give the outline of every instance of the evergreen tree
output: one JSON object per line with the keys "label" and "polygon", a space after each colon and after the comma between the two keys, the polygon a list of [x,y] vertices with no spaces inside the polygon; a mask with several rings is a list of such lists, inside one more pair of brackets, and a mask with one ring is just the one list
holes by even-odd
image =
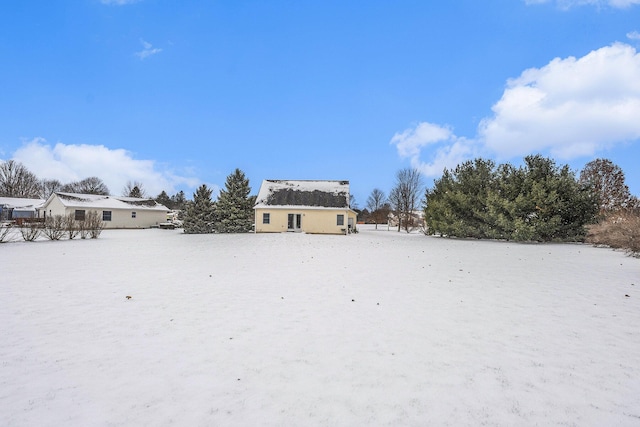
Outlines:
{"label": "evergreen tree", "polygon": [[142,183],[137,181],[128,181],[122,191],[121,195],[125,197],[140,198],[147,198],[147,195]]}
{"label": "evergreen tree", "polygon": [[184,192],[182,190],[175,194],[176,195],[171,196],[171,200],[173,205],[172,209],[181,210],[185,210],[186,208],[187,201]]}
{"label": "evergreen tree", "polygon": [[557,167],[553,160],[538,155],[525,157],[525,166],[516,169],[510,165],[501,165],[496,169],[493,162],[480,159],[463,163],[451,171],[445,170],[442,178],[435,180],[433,189],[429,189],[426,194],[425,217],[429,233],[460,237],[511,239],[524,241],[581,240],[586,234],[585,225],[593,222],[597,213],[597,199],[588,187],[579,184],[568,166]]}
{"label": "evergreen tree", "polygon": [[215,205],[211,198],[212,191],[204,184],[197,189],[193,196],[193,201],[187,203],[183,221],[184,233],[191,234],[196,234],[213,233],[215,230]]}
{"label": "evergreen tree", "polygon": [[171,199],[166,192],[166,191],[163,190],[155,199],[156,202],[168,208],[169,209],[173,209],[173,204]]}
{"label": "evergreen tree", "polygon": [[239,233],[252,231],[251,230],[254,219],[253,207],[255,203],[255,197],[249,197],[250,190],[249,181],[240,169],[237,169],[226,178],[225,189],[220,192],[216,206],[216,213],[217,217],[216,230],[221,233]]}

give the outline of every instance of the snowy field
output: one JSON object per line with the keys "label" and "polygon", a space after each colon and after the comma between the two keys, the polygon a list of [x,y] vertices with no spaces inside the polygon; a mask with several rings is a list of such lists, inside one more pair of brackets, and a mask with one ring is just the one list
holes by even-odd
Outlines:
{"label": "snowy field", "polygon": [[178,230],[106,230],[98,240],[0,244],[0,426],[407,426],[514,425],[640,426],[640,261],[615,251],[576,244],[522,244],[444,239],[383,229],[364,228],[357,236],[327,236],[296,234],[256,235],[184,235]]}

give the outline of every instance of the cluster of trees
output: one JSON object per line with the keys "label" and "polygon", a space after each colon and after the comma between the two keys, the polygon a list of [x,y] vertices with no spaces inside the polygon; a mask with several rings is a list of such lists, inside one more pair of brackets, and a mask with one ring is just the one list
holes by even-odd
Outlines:
{"label": "cluster of trees", "polygon": [[396,223],[399,232],[402,228],[408,233],[420,225],[420,220],[417,214],[421,207],[420,203],[421,199],[421,195],[424,187],[422,177],[419,171],[414,168],[406,168],[399,170],[396,174],[396,181],[388,197],[378,188],[374,188],[368,198],[366,207],[362,212],[362,219],[366,222],[373,222],[376,226],[381,223],[387,223],[391,218]]}
{"label": "cluster of trees", "polygon": [[601,206],[610,204],[598,190],[593,179],[593,165],[587,165],[581,179],[577,179],[568,166],[558,167],[553,160],[536,155],[525,157],[523,166],[517,168],[509,164],[496,165],[492,160],[477,159],[463,163],[452,170],[445,170],[442,177],[434,181],[434,187],[427,190],[424,210],[427,233],[459,237],[487,238],[526,241],[583,241],[587,232],[586,225],[596,223]]}
{"label": "cluster of trees", "polygon": [[57,180],[40,179],[22,164],[13,160],[10,160],[0,163],[0,197],[29,198],[40,198],[45,199],[55,192],[60,192],[109,195],[109,190],[102,180],[96,177],[90,177],[77,181],[71,182],[64,184]]}
{"label": "cluster of trees", "polygon": [[[442,176],[434,181],[434,187],[424,190],[419,172],[415,169],[403,169],[397,172],[395,184],[388,197],[376,187],[368,197],[366,207],[361,213],[361,221],[378,224],[397,221],[398,230],[410,231],[421,226],[426,234],[462,237],[533,241],[581,241],[586,240],[626,248],[640,247],[640,230],[632,231],[632,225],[640,223],[640,201],[629,193],[622,170],[609,160],[597,159],[587,164],[577,178],[568,166],[557,166],[553,160],[537,155],[525,157],[522,167],[515,167],[509,164],[497,164],[491,160],[479,159],[465,162],[450,170],[445,169]],[[615,242],[608,237],[616,233],[620,236]]]}
{"label": "cluster of trees", "polygon": [[226,178],[225,189],[221,191],[216,201],[212,200],[212,190],[204,184],[197,189],[193,196],[193,200],[187,203],[183,219],[184,232],[190,234],[215,233],[239,233],[251,231],[253,222],[253,207],[255,203],[255,196],[249,196],[250,190],[249,181],[240,169],[236,170]]}
{"label": "cluster of trees", "polygon": [[172,210],[183,210],[186,208],[187,202],[184,191],[182,190],[171,196],[170,196],[163,190],[155,199],[156,202],[163,205]]}

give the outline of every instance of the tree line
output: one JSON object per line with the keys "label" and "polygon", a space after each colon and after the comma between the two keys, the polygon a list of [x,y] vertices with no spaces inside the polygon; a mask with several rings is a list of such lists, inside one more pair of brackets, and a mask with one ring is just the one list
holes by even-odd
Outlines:
{"label": "tree line", "polygon": [[[46,199],[56,192],[83,194],[110,195],[110,191],[106,184],[98,177],[88,177],[78,181],[74,181],[64,184],[55,179],[40,179],[21,163],[13,160],[0,162],[0,197],[5,197],[35,199]],[[163,190],[154,200],[172,210],[180,210],[185,208],[187,200],[182,190],[171,196]],[[128,181],[121,192],[121,196],[139,198],[151,198],[147,194],[142,183],[137,181]]]}
{"label": "tree line", "polygon": [[[522,167],[515,167],[510,164],[500,164],[481,158],[465,162],[452,169],[445,169],[442,176],[434,181],[434,187],[423,189],[418,170],[404,169],[397,172],[395,184],[388,197],[378,188],[374,189],[367,200],[367,219],[375,224],[387,222],[390,216],[397,219],[399,228],[409,232],[420,222],[426,234],[456,237],[498,239],[526,241],[583,241],[593,226],[613,219],[627,227],[633,222],[620,220],[623,212],[638,214],[640,207],[638,199],[630,194],[623,171],[609,160],[597,159],[588,163],[577,177],[567,165],[559,166],[551,159],[538,155],[525,157]],[[638,239],[637,232],[624,232],[626,242],[621,245],[630,247],[629,239]],[[417,217],[417,211],[422,211],[424,220]]]}

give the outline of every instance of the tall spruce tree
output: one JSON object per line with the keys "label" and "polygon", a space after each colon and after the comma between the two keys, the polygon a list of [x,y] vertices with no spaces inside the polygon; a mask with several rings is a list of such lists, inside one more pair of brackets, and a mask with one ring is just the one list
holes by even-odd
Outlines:
{"label": "tall spruce tree", "polygon": [[240,169],[237,169],[226,178],[225,189],[221,191],[216,206],[216,214],[217,218],[216,227],[216,231],[222,233],[239,233],[251,231],[254,218],[253,205],[254,207],[255,197],[249,197],[250,190],[249,181]]}
{"label": "tall spruce tree", "polygon": [[183,221],[184,233],[191,234],[202,234],[215,232],[215,205],[211,198],[212,190],[203,184],[197,190],[194,194],[193,200],[187,203]]}

